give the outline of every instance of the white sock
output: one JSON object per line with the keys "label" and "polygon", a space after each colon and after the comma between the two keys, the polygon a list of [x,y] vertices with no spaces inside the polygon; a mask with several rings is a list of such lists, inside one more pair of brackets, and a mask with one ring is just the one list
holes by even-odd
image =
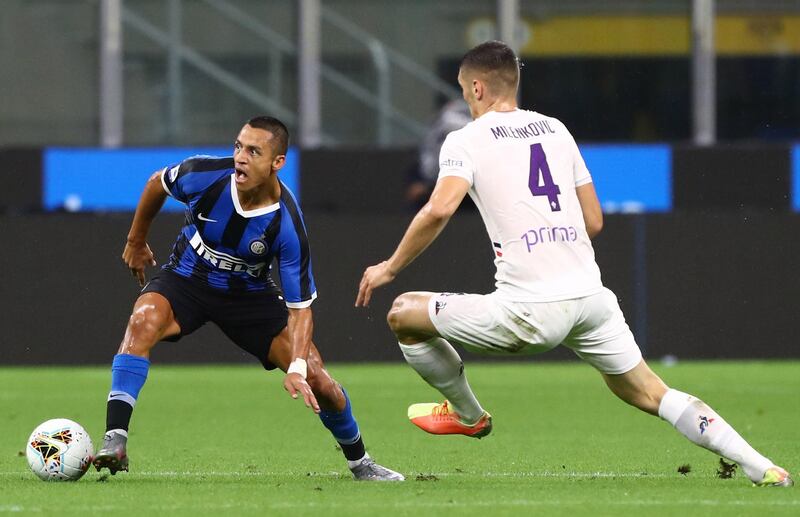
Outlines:
{"label": "white sock", "polygon": [[118,434],[127,438],[129,433],[125,430],[121,429],[111,429],[113,430],[109,430],[104,434],[114,433]]}
{"label": "white sock", "polygon": [[436,337],[430,340],[412,345],[405,345],[400,342],[400,347],[407,361],[425,381],[445,396],[454,410],[460,415],[465,422],[477,422],[484,412],[468,384],[464,371],[463,363],[457,352],[445,339]]}
{"label": "white sock", "polygon": [[768,468],[772,467],[773,463],[750,446],[729,424],[704,402],[690,395],[670,388],[665,394],[658,409],[659,416],[670,423],[687,438],[694,443],[739,464],[747,476],[754,482],[760,481]]}

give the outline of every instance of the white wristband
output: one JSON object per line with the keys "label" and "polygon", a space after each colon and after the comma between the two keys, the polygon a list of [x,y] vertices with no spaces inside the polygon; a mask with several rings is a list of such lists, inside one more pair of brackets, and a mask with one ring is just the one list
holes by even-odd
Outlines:
{"label": "white wristband", "polygon": [[293,373],[297,373],[301,375],[305,380],[307,377],[307,361],[301,358],[297,358],[292,361],[287,370],[287,374]]}

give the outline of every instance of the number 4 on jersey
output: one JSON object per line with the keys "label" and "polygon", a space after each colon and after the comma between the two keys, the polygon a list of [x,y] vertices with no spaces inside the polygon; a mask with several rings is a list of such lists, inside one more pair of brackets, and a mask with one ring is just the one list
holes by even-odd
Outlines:
{"label": "number 4 on jersey", "polygon": [[541,144],[537,143],[530,146],[531,152],[529,182],[529,189],[533,196],[546,196],[550,205],[551,211],[561,211],[560,203],[558,197],[561,192],[559,186],[554,183],[544,151]]}

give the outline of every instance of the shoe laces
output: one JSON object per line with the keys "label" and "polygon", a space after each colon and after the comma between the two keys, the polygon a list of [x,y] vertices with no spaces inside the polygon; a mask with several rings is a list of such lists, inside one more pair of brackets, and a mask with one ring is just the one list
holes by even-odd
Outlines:
{"label": "shoe laces", "polygon": [[369,472],[373,474],[381,474],[381,467],[371,458],[365,458],[354,470],[364,472]]}
{"label": "shoe laces", "polygon": [[387,468],[378,464],[373,461],[370,465],[370,470],[375,476],[380,477],[390,476],[394,473]]}
{"label": "shoe laces", "polygon": [[446,399],[442,404],[435,406],[432,411],[432,415],[436,417],[447,417],[451,415],[451,410],[449,406],[449,403]]}

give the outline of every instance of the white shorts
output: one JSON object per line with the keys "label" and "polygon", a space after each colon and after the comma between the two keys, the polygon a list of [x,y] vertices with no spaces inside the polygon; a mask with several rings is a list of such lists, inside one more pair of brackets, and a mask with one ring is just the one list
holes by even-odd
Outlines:
{"label": "white shorts", "polygon": [[642,359],[641,353],[619,307],[615,294],[604,287],[599,293],[581,298],[552,302],[514,302],[505,300],[496,293],[484,295],[471,294],[437,293],[431,297],[428,307],[430,319],[441,336],[452,343],[459,344],[469,351],[481,353],[530,354],[541,353],[562,344],[570,348],[580,357],[602,372],[608,374],[622,374],[634,368]]}

